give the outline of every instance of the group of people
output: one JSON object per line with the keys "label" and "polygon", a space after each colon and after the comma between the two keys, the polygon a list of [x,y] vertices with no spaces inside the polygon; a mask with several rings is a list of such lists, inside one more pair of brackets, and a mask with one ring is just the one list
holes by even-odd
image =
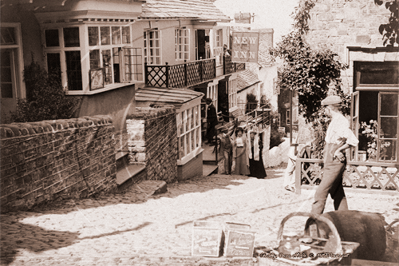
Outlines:
{"label": "group of people", "polygon": [[267,175],[264,167],[262,155],[263,145],[262,137],[259,136],[258,132],[254,131],[249,131],[249,137],[245,136],[243,127],[238,127],[233,136],[230,135],[227,128],[222,128],[221,147],[220,147],[224,162],[224,173],[257,177],[258,178],[265,178]]}
{"label": "group of people", "polygon": [[[256,131],[250,131],[248,137],[245,136],[243,127],[238,127],[232,134],[228,134],[228,130],[225,126],[220,129],[222,135],[220,139],[220,152],[223,162],[224,174],[233,174],[257,177],[258,178],[265,178],[267,175],[264,167],[262,155],[263,145],[263,140]],[[216,130],[215,128],[218,123],[216,109],[213,104],[212,99],[206,97],[205,101],[207,106],[207,126],[206,137],[208,145],[216,145]]]}

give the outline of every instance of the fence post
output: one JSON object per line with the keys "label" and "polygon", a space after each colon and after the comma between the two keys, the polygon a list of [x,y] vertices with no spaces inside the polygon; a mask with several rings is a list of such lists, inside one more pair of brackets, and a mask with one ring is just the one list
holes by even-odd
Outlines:
{"label": "fence post", "polygon": [[169,67],[168,62],[165,62],[166,66],[166,79],[165,84],[166,82],[166,87],[169,88],[169,75],[170,65]]}
{"label": "fence post", "polygon": [[301,176],[302,162],[300,158],[298,157],[297,156],[295,167],[295,193],[297,194],[301,194]]}
{"label": "fence post", "polygon": [[147,62],[145,62],[144,64],[144,68],[145,72],[144,70],[145,74],[144,72],[145,78],[145,82],[146,86],[149,86],[148,81],[148,75]]}

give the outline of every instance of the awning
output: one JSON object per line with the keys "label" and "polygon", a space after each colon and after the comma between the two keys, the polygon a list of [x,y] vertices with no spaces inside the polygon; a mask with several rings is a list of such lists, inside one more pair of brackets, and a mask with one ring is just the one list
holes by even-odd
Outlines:
{"label": "awning", "polygon": [[184,104],[198,98],[202,98],[204,95],[203,93],[192,90],[186,89],[174,89],[158,88],[144,87],[146,88],[141,88],[136,91],[135,98],[137,106],[148,106],[151,104],[169,105],[173,105],[177,108],[179,108]]}

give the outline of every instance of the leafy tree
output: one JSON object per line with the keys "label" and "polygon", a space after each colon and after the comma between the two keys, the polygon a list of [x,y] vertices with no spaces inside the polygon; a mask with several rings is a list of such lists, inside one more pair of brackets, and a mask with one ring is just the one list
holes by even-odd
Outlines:
{"label": "leafy tree", "polygon": [[280,57],[283,62],[283,67],[279,69],[278,85],[282,88],[294,90],[298,93],[299,110],[300,114],[305,118],[305,122],[311,124],[314,131],[313,151],[317,158],[322,158],[321,152],[324,147],[324,142],[325,132],[329,122],[329,118],[325,116],[324,109],[321,105],[321,101],[326,97],[331,88],[335,94],[340,96],[344,103],[342,110],[345,114],[349,114],[349,97],[344,94],[341,88],[341,71],[347,69],[348,66],[338,61],[337,54],[328,49],[312,49],[309,44],[305,41],[305,35],[309,30],[308,21],[310,17],[310,10],[314,7],[316,0],[302,0],[293,15],[294,19],[294,30],[283,38],[277,45],[274,51],[274,55]]}
{"label": "leafy tree", "polygon": [[399,4],[398,0],[382,1],[384,0],[374,0],[375,5],[383,5],[385,1],[385,8],[389,10],[391,13],[387,24],[381,24],[379,27],[379,31],[382,36],[383,34],[383,45],[392,46],[396,43],[397,44],[399,45]]}
{"label": "leafy tree", "polygon": [[298,32],[291,32],[289,35],[285,36],[281,42],[277,44],[276,55],[283,59],[284,63],[283,67],[279,72],[278,85],[283,88],[288,88],[298,92],[299,108],[300,112],[305,118],[307,122],[313,122],[318,115],[318,111],[321,106],[321,100],[325,98],[329,89],[328,87],[331,82],[336,84],[335,92],[344,99],[344,94],[340,88],[341,80],[341,70],[345,70],[347,66],[339,62],[336,58],[337,55],[328,49],[320,50],[313,50],[304,40],[302,35]]}
{"label": "leafy tree", "polygon": [[27,92],[27,99],[18,99],[16,111],[11,113],[11,120],[14,122],[30,122],[47,120],[64,119],[72,118],[74,115],[80,99],[75,96],[66,96],[60,81],[60,73],[52,72],[54,73],[49,74],[36,62],[32,59],[32,63],[24,68],[24,80],[26,84]]}

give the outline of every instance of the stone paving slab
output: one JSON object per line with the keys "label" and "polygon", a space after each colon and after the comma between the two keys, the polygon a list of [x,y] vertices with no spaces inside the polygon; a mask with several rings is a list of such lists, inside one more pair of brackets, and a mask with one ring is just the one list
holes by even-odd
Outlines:
{"label": "stone paving slab", "polygon": [[[169,184],[165,193],[151,196],[144,192],[134,188],[122,194],[103,196],[97,198],[77,200],[66,200],[39,207],[29,212],[11,212],[1,216],[1,265],[8,265],[228,265],[234,265],[233,261],[204,259],[191,257],[191,246],[193,222],[198,220],[221,223],[234,222],[249,224],[255,233],[255,246],[277,247],[277,233],[282,219],[290,213],[298,211],[310,211],[314,191],[304,191],[300,196],[284,190],[282,177],[284,169],[267,170],[268,180],[241,176],[215,175]],[[349,207],[357,210],[381,213],[389,223],[399,216],[399,197],[353,193],[347,195]],[[287,230],[302,232],[305,220],[298,219],[286,224]],[[325,212],[333,210],[332,200],[328,199]],[[251,258],[240,265],[250,265],[255,263]],[[278,262],[272,260],[271,265]]]}

